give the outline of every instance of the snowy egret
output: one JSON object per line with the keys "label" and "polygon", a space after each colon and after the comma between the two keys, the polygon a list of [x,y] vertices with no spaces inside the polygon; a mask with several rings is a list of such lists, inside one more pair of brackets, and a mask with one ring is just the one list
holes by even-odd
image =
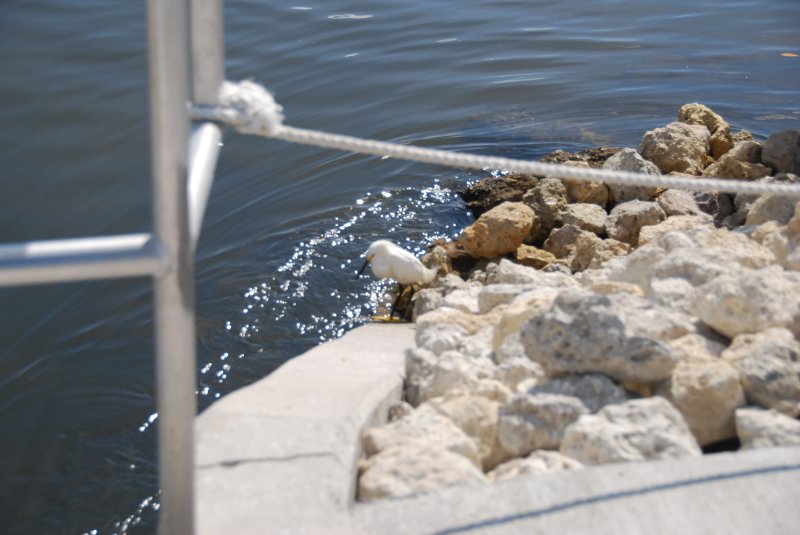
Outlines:
{"label": "snowy egret", "polygon": [[439,269],[425,267],[419,259],[409,252],[388,240],[376,240],[366,250],[366,260],[358,273],[359,277],[370,263],[374,275],[379,278],[389,278],[395,280],[399,286],[399,291],[390,311],[391,318],[403,293],[404,285],[412,285],[412,296],[414,291],[413,284],[428,284],[436,278]]}

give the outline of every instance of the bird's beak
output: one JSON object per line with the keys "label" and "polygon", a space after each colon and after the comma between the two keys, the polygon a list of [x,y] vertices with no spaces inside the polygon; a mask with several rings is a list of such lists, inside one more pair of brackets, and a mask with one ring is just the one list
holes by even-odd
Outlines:
{"label": "bird's beak", "polygon": [[367,258],[358,272],[356,279],[357,278],[358,279],[362,274],[366,268],[369,263],[371,259],[371,257],[367,257]]}

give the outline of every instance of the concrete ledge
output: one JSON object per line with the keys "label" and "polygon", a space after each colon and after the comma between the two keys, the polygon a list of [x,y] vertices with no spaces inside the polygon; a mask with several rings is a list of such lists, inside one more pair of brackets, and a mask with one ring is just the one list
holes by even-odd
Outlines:
{"label": "concrete ledge", "polygon": [[346,533],[405,534],[409,533],[666,534],[732,533],[761,535],[797,533],[800,519],[800,448],[781,448],[658,462],[618,464],[515,480],[489,485],[451,488],[411,498],[355,503],[356,464],[361,453],[360,437],[364,429],[385,420],[388,406],[401,397],[405,350],[413,344],[414,326],[373,324],[353,330],[343,338],[322,345],[290,361],[267,378],[220,400],[197,418],[197,531],[210,534],[315,533]]}
{"label": "concrete ledge", "polygon": [[197,533],[287,533],[327,531],[337,526],[346,533],[352,524],[350,508],[354,500],[357,462],[361,454],[360,437],[364,430],[385,420],[388,406],[402,396],[405,350],[414,343],[413,324],[371,324],[353,330],[340,339],[323,344],[288,362],[266,378],[221,399],[199,416],[196,422],[196,453]]}

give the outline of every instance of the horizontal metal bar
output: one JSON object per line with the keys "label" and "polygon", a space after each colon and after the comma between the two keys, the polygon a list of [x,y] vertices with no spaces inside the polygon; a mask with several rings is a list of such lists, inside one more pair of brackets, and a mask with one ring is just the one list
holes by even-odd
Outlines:
{"label": "horizontal metal bar", "polygon": [[151,234],[144,233],[103,237],[38,241],[0,245],[0,286],[8,286],[150,275],[158,277],[168,271],[167,261],[158,242]]}
{"label": "horizontal metal bar", "polygon": [[192,248],[194,252],[202,227],[202,223],[210,191],[213,183],[215,170],[220,150],[222,136],[220,128],[212,123],[201,123],[194,127],[189,140],[188,204],[189,216],[189,228]]}

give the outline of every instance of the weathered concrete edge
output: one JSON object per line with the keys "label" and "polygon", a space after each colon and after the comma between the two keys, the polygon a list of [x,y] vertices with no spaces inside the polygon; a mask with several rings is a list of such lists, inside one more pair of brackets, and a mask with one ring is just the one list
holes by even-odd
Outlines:
{"label": "weathered concrete edge", "polygon": [[321,345],[296,358],[265,379],[223,398],[197,418],[197,533],[553,533],[753,533],[793,533],[800,521],[800,448],[780,448],[657,462],[608,465],[481,486],[456,487],[409,498],[354,504],[355,477],[363,429],[385,420],[388,406],[401,397],[406,348],[413,346],[414,326],[373,324],[353,330],[341,339]]}
{"label": "weathered concrete edge", "polygon": [[317,529],[351,531],[352,521],[350,510],[354,500],[357,466],[361,451],[359,438],[366,428],[385,421],[389,405],[401,398],[403,385],[406,349],[413,345],[414,327],[407,324],[370,324],[353,330],[340,339],[322,344],[287,363],[266,378],[221,399],[196,419],[196,522],[198,533],[295,533]]}

